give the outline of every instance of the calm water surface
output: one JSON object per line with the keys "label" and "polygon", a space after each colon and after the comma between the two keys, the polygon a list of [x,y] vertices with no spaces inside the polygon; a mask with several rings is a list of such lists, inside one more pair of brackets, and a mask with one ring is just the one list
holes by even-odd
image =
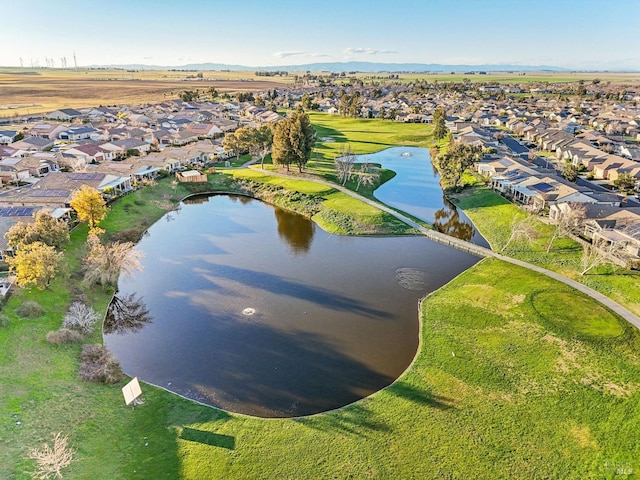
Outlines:
{"label": "calm water surface", "polygon": [[119,359],[126,373],[202,402],[236,412],[268,417],[307,415],[339,407],[370,394],[394,381],[412,361],[418,344],[418,301],[425,293],[433,291],[475,263],[479,259],[419,237],[386,238],[378,237],[346,237],[327,234],[305,218],[244,197],[214,196],[191,201],[153,225],[136,248],[144,253],[143,270],[132,277],[120,279],[119,292],[105,324],[105,344]]}
{"label": "calm water surface", "polygon": [[357,156],[359,162],[366,161],[379,164],[384,168],[396,172],[396,176],[375,190],[374,195],[380,201],[433,225],[440,232],[487,247],[488,243],[479,233],[465,214],[460,211],[444,197],[439,181],[440,177],[434,170],[431,163],[429,149],[414,147],[394,147],[373,154]]}

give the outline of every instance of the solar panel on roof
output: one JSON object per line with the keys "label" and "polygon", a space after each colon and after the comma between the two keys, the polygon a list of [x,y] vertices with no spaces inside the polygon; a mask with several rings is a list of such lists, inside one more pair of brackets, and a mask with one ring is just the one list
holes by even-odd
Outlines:
{"label": "solar panel on roof", "polygon": [[544,193],[554,190],[555,190],[555,187],[547,183],[542,182],[537,184],[531,187],[533,188]]}
{"label": "solar panel on roof", "polygon": [[103,174],[97,173],[72,173],[67,177],[71,180],[78,181],[88,181],[101,180],[104,176]]}
{"label": "solar panel on roof", "polygon": [[5,207],[0,209],[0,217],[21,217],[32,216],[34,211],[38,208],[30,207]]}
{"label": "solar panel on roof", "polygon": [[30,196],[35,197],[66,197],[70,194],[70,190],[56,189],[41,189],[39,190],[33,190],[30,194]]}

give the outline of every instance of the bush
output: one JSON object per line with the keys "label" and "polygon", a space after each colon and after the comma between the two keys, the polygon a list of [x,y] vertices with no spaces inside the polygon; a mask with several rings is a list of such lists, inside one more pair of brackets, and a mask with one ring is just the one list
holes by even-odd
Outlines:
{"label": "bush", "polygon": [[43,316],[46,313],[44,309],[38,302],[32,301],[25,301],[16,309],[16,313],[21,317],[26,318],[35,318]]}
{"label": "bush", "polygon": [[142,237],[144,233],[144,230],[137,228],[129,228],[116,233],[110,234],[109,238],[111,241],[124,242],[130,242],[137,243]]}
{"label": "bush", "polygon": [[80,333],[76,331],[65,328],[61,328],[60,330],[55,331],[51,331],[47,333],[46,338],[47,342],[58,345],[61,344],[74,343],[78,343],[84,339],[84,336]]}
{"label": "bush", "polygon": [[85,335],[91,333],[93,327],[99,318],[98,314],[91,307],[79,302],[74,302],[69,308],[68,312],[65,315],[62,323],[63,328],[75,330],[85,334]]}
{"label": "bush", "polygon": [[114,384],[125,378],[120,366],[118,360],[109,352],[105,346],[96,344],[85,344],[83,348],[79,373],[80,378],[87,381],[109,384]]}
{"label": "bush", "polygon": [[2,314],[0,314],[0,328],[6,327],[10,324],[10,320],[9,319],[6,315]]}

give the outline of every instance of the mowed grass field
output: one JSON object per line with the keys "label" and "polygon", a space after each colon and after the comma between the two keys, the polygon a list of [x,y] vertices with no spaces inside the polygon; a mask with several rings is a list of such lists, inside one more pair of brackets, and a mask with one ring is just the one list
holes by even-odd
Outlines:
{"label": "mowed grass field", "polygon": [[280,88],[293,79],[286,77],[257,77],[251,72],[203,72],[203,80],[195,79],[196,72],[156,71],[96,70],[14,69],[0,68],[0,118],[49,112],[61,108],[75,108],[117,105],[130,105],[174,99],[184,90],[196,90],[205,91],[212,87],[221,92],[255,91]]}

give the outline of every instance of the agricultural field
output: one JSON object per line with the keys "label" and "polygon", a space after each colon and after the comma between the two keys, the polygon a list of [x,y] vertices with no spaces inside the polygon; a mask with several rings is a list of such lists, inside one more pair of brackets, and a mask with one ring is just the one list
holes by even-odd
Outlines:
{"label": "agricultural field", "polygon": [[198,90],[205,91],[212,87],[219,92],[257,91],[282,87],[285,82],[293,81],[290,77],[256,77],[253,72],[203,72],[203,79],[194,78],[198,72],[157,71],[139,70],[134,71],[120,70],[93,70],[17,69],[1,68],[0,73],[0,118],[9,118],[21,115],[31,115],[48,112],[61,108],[78,108],[105,105],[131,105],[148,102],[157,102],[177,98],[179,93],[185,90]]}

